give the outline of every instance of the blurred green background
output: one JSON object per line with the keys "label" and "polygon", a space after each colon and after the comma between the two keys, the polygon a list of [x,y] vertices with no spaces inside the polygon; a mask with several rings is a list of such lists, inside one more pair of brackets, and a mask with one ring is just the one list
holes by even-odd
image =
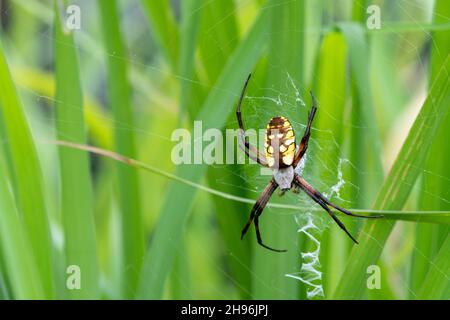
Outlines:
{"label": "blurred green background", "polygon": [[[408,299],[450,299],[450,244],[450,144],[449,91],[450,2],[442,0],[351,1],[347,0],[173,0],[90,1],[0,0],[0,299]],[[355,245],[305,194],[274,197],[260,220],[264,242],[276,248],[288,248],[288,253],[274,253],[258,246],[253,229],[241,242],[240,233],[254,202],[270,179],[254,164],[173,164],[171,154],[176,143],[170,138],[177,127],[192,130],[194,120],[202,121],[203,128],[236,129],[235,106],[248,73],[253,73],[242,110],[246,128],[263,129],[272,116],[288,116],[300,140],[311,104],[309,90],[317,96],[318,110],[303,173],[307,180],[337,204],[363,214],[383,211],[385,219],[368,221],[340,216],[352,234],[358,235],[360,245]],[[149,165],[148,171],[84,151],[53,144],[59,139],[111,150]],[[80,275],[80,289],[72,289],[76,275]],[[301,233],[310,222],[316,227]]]}

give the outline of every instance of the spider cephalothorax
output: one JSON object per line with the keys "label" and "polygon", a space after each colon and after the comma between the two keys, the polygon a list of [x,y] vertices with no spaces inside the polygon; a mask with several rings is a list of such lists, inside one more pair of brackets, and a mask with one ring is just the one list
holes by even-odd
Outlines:
{"label": "spider cephalothorax", "polygon": [[311,126],[317,109],[314,95],[310,92],[313,103],[312,109],[308,116],[308,121],[305,132],[302,138],[297,151],[296,150],[295,134],[291,124],[287,118],[281,116],[272,118],[269,122],[267,126],[265,142],[265,155],[260,153],[257,149],[250,145],[246,136],[241,114],[241,105],[250,76],[249,75],[242,91],[236,112],[239,128],[240,138],[242,141],[246,155],[261,165],[269,168],[273,170],[273,177],[252,209],[249,220],[242,230],[241,240],[253,221],[254,222],[257,240],[260,245],[270,250],[278,252],[282,252],[287,251],[274,249],[263,244],[259,229],[259,218],[264,208],[275,190],[280,186],[281,194],[291,189],[296,192],[302,190],[326,211],[333,219],[347,234],[355,243],[358,243],[355,238],[351,235],[341,221],[335,215],[331,210],[329,206],[347,215],[352,216],[366,218],[378,218],[382,216],[363,216],[354,214],[332,203],[324,196],[316,190],[302,177],[295,172],[295,169],[306,152],[311,132]]}

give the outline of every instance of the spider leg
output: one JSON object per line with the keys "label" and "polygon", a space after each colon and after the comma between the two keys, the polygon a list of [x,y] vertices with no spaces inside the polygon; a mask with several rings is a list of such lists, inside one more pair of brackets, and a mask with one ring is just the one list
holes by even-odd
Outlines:
{"label": "spider leg", "polygon": [[240,128],[238,134],[240,141],[238,141],[238,144],[240,148],[244,151],[246,155],[254,161],[265,167],[269,167],[267,163],[265,156],[260,153],[256,148],[250,145],[247,138],[242,128]]}
{"label": "spider leg", "polygon": [[306,180],[299,176],[298,176],[297,180],[306,188],[307,188],[312,192],[325,203],[330,206],[343,213],[349,216],[357,217],[362,218],[370,218],[368,219],[375,218],[381,218],[385,216],[381,215],[372,215],[370,216],[355,214],[331,202],[322,194],[313,188]]}
{"label": "spider leg", "polygon": [[329,214],[333,219],[339,226],[354,242],[354,243],[359,244],[358,242],[350,233],[346,228],[344,224],[340,221],[332,211],[327,207],[327,209],[326,209]]}
{"label": "spider leg", "polygon": [[259,217],[262,213],[271,196],[278,186],[278,184],[272,179],[266,187],[260,197],[256,202],[251,211],[250,216],[248,221],[242,230],[241,235],[241,240],[248,230],[254,219],[256,233],[258,244],[270,250],[278,252],[283,252],[287,250],[279,250],[271,248],[263,244],[259,228]]}
{"label": "spider leg", "polygon": [[330,202],[327,198],[325,198],[322,194],[318,193],[320,197],[325,203],[339,211],[349,216],[372,219],[373,218],[382,218],[385,216],[381,215],[370,215],[370,216],[355,214]]}
{"label": "spider leg", "polygon": [[304,179],[300,178],[297,174],[294,178],[294,183],[299,186],[302,190],[325,210],[333,219],[344,232],[357,244],[358,244],[358,242],[350,233],[346,228],[345,226],[336,216],[329,208],[325,202],[318,196],[318,192],[308,184],[306,185],[303,184]]}
{"label": "spider leg", "polygon": [[[245,83],[242,91],[240,97],[236,110],[236,114],[239,126],[239,130],[238,134],[240,140],[238,141],[241,149],[243,149],[247,156],[258,163],[263,166],[268,167],[267,161],[263,155],[254,147],[250,145],[246,136],[245,138],[245,131],[242,118],[241,110],[241,106],[245,93],[247,86],[251,76],[250,73]],[[244,149],[241,144],[241,143],[244,144]]]}
{"label": "spider leg", "polygon": [[236,112],[238,123],[240,128],[245,131],[242,119],[241,110],[241,106],[245,93],[247,86],[251,77],[251,74],[249,74],[247,79],[245,83],[242,91],[240,97],[237,107]]}
{"label": "spider leg", "polygon": [[311,133],[311,128],[317,108],[316,103],[315,97],[312,92],[311,90],[310,93],[312,99],[313,105],[311,110],[308,115],[308,121],[307,126],[305,130],[305,132],[301,140],[299,148],[293,162],[293,166],[296,167],[306,152],[306,151],[308,147],[309,140]]}
{"label": "spider leg", "polygon": [[262,240],[259,229],[259,215],[257,215],[254,220],[255,229],[256,233],[257,239],[258,244],[265,248],[275,252],[285,252],[288,250],[281,249],[283,250],[277,249],[275,249],[268,246],[263,243]]}
{"label": "spider leg", "polygon": [[250,216],[248,221],[242,230],[241,234],[241,238],[242,240],[244,236],[248,230],[256,215],[260,215],[267,203],[271,196],[278,186],[276,182],[275,182],[273,178],[266,187],[259,198],[254,205],[251,211]]}

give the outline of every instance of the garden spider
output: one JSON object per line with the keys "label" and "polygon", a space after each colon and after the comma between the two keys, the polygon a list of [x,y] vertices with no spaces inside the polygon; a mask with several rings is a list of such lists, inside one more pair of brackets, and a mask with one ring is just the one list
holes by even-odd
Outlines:
{"label": "garden spider", "polygon": [[365,216],[354,214],[332,203],[305,180],[299,174],[295,173],[295,169],[306,152],[311,132],[311,125],[317,109],[314,94],[310,92],[313,104],[312,109],[308,116],[308,121],[306,129],[297,152],[296,151],[295,135],[292,126],[287,118],[283,117],[275,117],[271,119],[267,126],[265,142],[265,155],[261,154],[255,147],[251,146],[245,134],[241,113],[241,105],[251,74],[250,74],[245,82],[237,107],[236,114],[239,125],[239,136],[244,146],[244,150],[247,156],[261,165],[273,169],[273,177],[252,209],[247,223],[244,227],[241,234],[241,240],[254,220],[255,228],[258,244],[270,250],[277,252],[284,252],[287,250],[280,250],[271,248],[263,243],[259,229],[259,218],[274,191],[280,186],[281,191],[280,196],[290,189],[295,193],[299,193],[300,188],[303,191],[326,211],[346,234],[357,244],[357,240],[350,234],[344,225],[335,215],[328,206],[332,207],[347,215],[356,217],[367,218],[379,218],[383,216]]}

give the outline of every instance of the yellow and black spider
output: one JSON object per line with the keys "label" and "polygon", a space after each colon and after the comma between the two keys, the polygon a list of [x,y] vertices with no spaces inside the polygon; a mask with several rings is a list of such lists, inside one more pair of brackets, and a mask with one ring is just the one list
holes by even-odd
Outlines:
{"label": "yellow and black spider", "polygon": [[241,104],[251,75],[249,75],[243,88],[237,107],[236,114],[239,125],[239,136],[244,146],[244,150],[247,156],[263,166],[272,169],[273,173],[273,177],[252,209],[247,223],[244,227],[241,234],[241,240],[254,220],[255,228],[258,244],[270,250],[277,252],[284,252],[287,250],[280,250],[271,248],[263,243],[259,229],[259,218],[274,191],[280,186],[281,191],[280,196],[292,188],[292,191],[296,193],[301,189],[327,212],[339,226],[354,242],[358,244],[357,240],[350,234],[344,225],[335,215],[328,206],[332,207],[347,215],[356,217],[367,218],[379,218],[383,216],[364,216],[355,214],[332,203],[299,175],[295,173],[295,169],[306,152],[311,132],[311,125],[317,109],[314,94],[310,92],[313,104],[312,109],[308,116],[308,121],[306,129],[297,152],[296,151],[295,135],[291,124],[287,118],[283,117],[275,117],[271,119],[267,126],[265,142],[265,155],[261,154],[257,149],[249,144],[248,139],[245,135],[245,131],[241,114]]}

